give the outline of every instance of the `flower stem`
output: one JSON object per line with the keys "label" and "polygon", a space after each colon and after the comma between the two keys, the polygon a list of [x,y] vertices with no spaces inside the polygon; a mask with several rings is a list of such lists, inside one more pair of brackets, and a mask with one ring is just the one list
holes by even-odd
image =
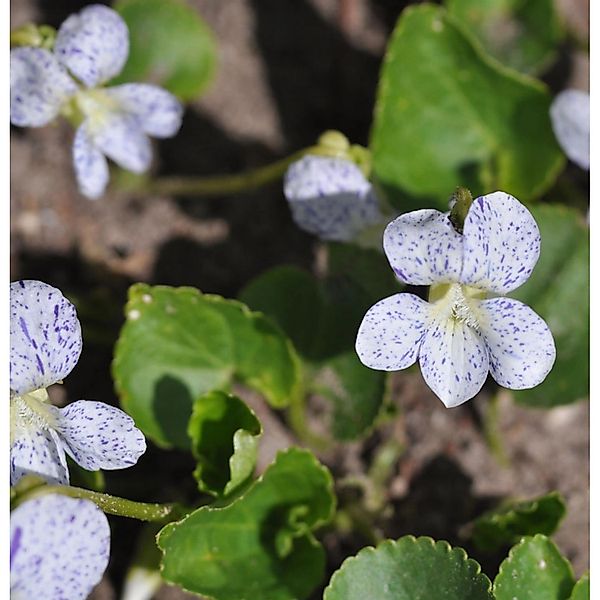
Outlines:
{"label": "flower stem", "polygon": [[146,521],[161,523],[166,523],[177,520],[186,515],[189,511],[177,503],[169,503],[165,504],[137,502],[122,498],[77,487],[58,485],[40,485],[24,491],[24,493],[16,497],[11,504],[11,509],[26,501],[47,494],[56,493],[75,498],[89,500],[93,502],[106,513]]}

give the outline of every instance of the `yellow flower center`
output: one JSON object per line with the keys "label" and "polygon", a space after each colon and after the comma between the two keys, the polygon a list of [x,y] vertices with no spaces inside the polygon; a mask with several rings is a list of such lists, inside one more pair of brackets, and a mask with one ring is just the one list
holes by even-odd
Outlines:
{"label": "yellow flower center", "polygon": [[462,323],[476,330],[479,330],[478,305],[478,301],[483,299],[487,296],[486,292],[481,289],[456,283],[449,284],[440,284],[431,286],[429,293],[429,301],[432,305],[432,316],[433,320],[451,320]]}
{"label": "yellow flower center", "polygon": [[10,442],[12,444],[17,435],[17,432],[24,429],[35,430],[55,428],[56,420],[52,411],[49,407],[51,406],[46,389],[42,388],[22,395],[11,398],[10,409]]}

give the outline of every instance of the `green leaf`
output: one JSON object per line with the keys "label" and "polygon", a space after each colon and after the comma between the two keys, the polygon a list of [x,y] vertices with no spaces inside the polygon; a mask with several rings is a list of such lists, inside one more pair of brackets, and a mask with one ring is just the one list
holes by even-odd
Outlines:
{"label": "green leaf", "polygon": [[537,407],[550,407],[573,402],[586,396],[589,392],[589,231],[576,211],[560,205],[538,205],[530,208],[540,228],[542,242],[540,258],[529,280],[511,295],[532,307],[547,323],[553,334],[557,351],[557,357],[554,367],[543,383],[532,389],[515,392],[514,396],[520,404]]}
{"label": "green leaf", "polygon": [[512,545],[518,542],[521,537],[533,535],[539,533],[547,535],[554,533],[566,512],[566,507],[564,501],[558,492],[552,492],[546,495],[535,499],[517,503],[509,503],[493,511],[478,518],[474,523],[473,540],[480,549],[488,551],[493,551],[505,545]]}
{"label": "green leaf", "polygon": [[114,6],[128,25],[130,36],[130,50],[128,60],[122,72],[112,83],[117,84],[138,81],[146,81],[165,88],[183,100],[191,100],[198,96],[210,81],[214,72],[216,57],[216,51],[212,33],[196,11],[190,7],[182,0],[119,0]]}
{"label": "green leaf", "polygon": [[457,186],[467,186],[476,196],[496,189],[502,189],[523,201],[537,196],[549,187],[564,164],[564,157],[554,138],[548,113],[551,101],[550,93],[541,83],[505,68],[480,50],[480,46],[461,24],[441,7],[425,4],[404,9],[388,47],[379,83],[371,142],[375,180],[392,204],[404,210],[433,203],[446,210],[448,198]]}
{"label": "green leaf", "polygon": [[210,391],[227,389],[235,377],[259,392],[275,407],[285,406],[294,395],[300,393],[300,369],[299,360],[292,346],[279,329],[262,314],[251,312],[241,303],[203,294],[193,288],[176,288],[135,284],[130,289],[126,312],[127,320],[120,333],[113,364],[113,376],[123,407],[135,420],[144,433],[159,445],[187,449],[190,445],[187,428],[194,401],[200,396]]}
{"label": "green leaf", "polygon": [[502,563],[494,582],[494,592],[496,600],[512,600],[516,598],[520,600],[567,600],[575,582],[570,564],[560,553],[554,543],[542,534],[531,537],[526,537],[517,545],[512,548],[508,557]]}
{"label": "green leaf", "polygon": [[590,600],[590,590],[589,573],[586,573],[578,580],[573,589],[569,600]]}
{"label": "green leaf", "polygon": [[405,536],[396,541],[387,540],[375,548],[369,547],[362,550],[354,557],[347,559],[333,576],[324,594],[324,600],[363,600],[370,598],[381,600],[493,600],[490,580],[482,573],[478,563],[468,557],[462,548],[451,548],[447,542],[433,540],[427,537]]}
{"label": "green leaf", "polygon": [[452,14],[475,34],[488,52],[502,63],[523,72],[533,74],[543,71],[555,57],[560,43],[563,37],[563,31],[555,9],[554,0],[445,0],[448,11]]}
{"label": "green leaf", "polygon": [[202,396],[195,401],[191,418],[188,427],[188,434],[192,441],[192,452],[198,463],[194,475],[198,482],[200,490],[219,496],[227,495],[245,483],[253,473],[257,455],[258,439],[262,431],[260,423],[254,413],[238,398],[220,391],[215,391]]}
{"label": "green leaf", "polygon": [[221,600],[239,600],[243,598],[259,598],[263,600],[300,600],[306,598],[321,580],[325,565],[324,551],[313,535],[314,530],[331,519],[335,504],[332,479],[329,473],[310,452],[294,448],[278,454],[275,461],[245,494],[224,508],[201,507],[179,522],[167,525],[158,536],[158,544],[163,552],[162,573],[165,580],[180,586],[187,590]]}

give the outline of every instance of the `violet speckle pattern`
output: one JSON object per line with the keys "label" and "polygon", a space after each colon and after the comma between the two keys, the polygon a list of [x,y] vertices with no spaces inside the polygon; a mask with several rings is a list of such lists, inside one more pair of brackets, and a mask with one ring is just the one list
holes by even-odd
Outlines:
{"label": "violet speckle pattern", "polygon": [[84,600],[101,578],[107,566],[110,552],[110,530],[106,516],[92,501],[75,499],[59,494],[47,494],[37,498],[26,501],[11,512],[10,520],[11,536],[10,594],[11,600],[30,600],[36,598],[47,600]]}
{"label": "violet speckle pattern", "polygon": [[510,195],[502,192],[497,192],[475,199],[465,220],[463,232],[463,243],[464,261],[460,282],[469,285],[495,293],[505,294],[521,286],[529,277],[539,257],[541,241],[539,229],[533,217],[527,208]]}
{"label": "violet speckle pattern", "polygon": [[476,395],[482,387],[489,371],[499,384],[512,389],[532,388],[542,382],[553,366],[556,354],[553,338],[547,324],[530,308],[518,301],[506,298],[484,299],[487,294],[505,293],[514,290],[528,279],[538,259],[540,248],[539,230],[530,212],[513,197],[501,191],[475,199],[468,212],[462,234],[454,231],[447,215],[434,210],[420,210],[397,217],[388,227],[384,235],[384,250],[398,278],[412,285],[437,285],[432,302],[425,302],[406,292],[380,301],[367,311],[357,334],[356,351],[363,364],[376,370],[393,370],[406,368],[418,360],[424,380],[447,407],[457,406]]}
{"label": "violet speckle pattern", "polygon": [[129,33],[125,22],[114,10],[102,5],[91,5],[68,17],[61,26],[56,38],[54,51],[61,61],[79,81],[83,82],[88,87],[94,87],[109,80],[119,74],[125,65],[129,52]]}
{"label": "violet speckle pattern", "polygon": [[550,115],[554,133],[560,146],[569,159],[583,169],[589,170],[590,166],[590,98],[589,94],[580,90],[568,89],[559,93],[554,100],[550,109]]}
{"label": "violet speckle pattern", "polygon": [[101,151],[94,145],[90,136],[85,126],[81,125],[77,130],[75,135],[73,147],[73,160],[76,176],[81,193],[85,196],[91,199],[97,199],[102,195],[109,181],[109,169],[107,160]]}
{"label": "violet speckle pattern", "polygon": [[448,215],[432,209],[424,209],[403,214],[391,222],[385,229],[383,241],[384,251],[397,278],[404,283],[411,285],[430,285],[434,283],[445,283],[458,280],[462,267],[463,237],[454,229]]}
{"label": "violet speckle pattern", "polygon": [[57,409],[56,430],[59,435],[65,451],[83,468],[91,471],[101,469],[110,470],[126,468],[134,465],[147,448],[144,436],[135,426],[133,419],[121,410],[100,402],[81,400],[73,403],[62,409]]}
{"label": "violet speckle pattern", "polygon": [[370,184],[356,164],[346,159],[312,155],[308,155],[290,165],[284,179],[284,194],[289,204],[294,221],[300,228],[325,240],[338,241],[350,241],[365,228],[383,221],[377,198]]}
{"label": "violet speckle pattern", "polygon": [[23,47],[12,50],[10,54],[10,112],[12,124],[23,127],[38,127],[46,125],[57,116],[63,103],[75,93],[77,88],[65,69],[51,52],[42,48]]}
{"label": "violet speckle pattern", "polygon": [[10,381],[11,395],[21,395],[50,385],[60,381],[68,375],[78,361],[82,348],[81,330],[74,306],[66,299],[58,289],[38,281],[27,280],[10,283]]}

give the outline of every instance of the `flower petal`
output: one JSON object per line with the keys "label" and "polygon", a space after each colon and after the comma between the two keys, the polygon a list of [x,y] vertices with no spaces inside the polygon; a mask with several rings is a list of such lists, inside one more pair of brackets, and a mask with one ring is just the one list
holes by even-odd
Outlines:
{"label": "flower petal", "polygon": [[13,510],[10,517],[11,535],[11,599],[16,600],[28,600],[32,598],[43,598],[47,600],[84,600],[101,578],[108,564],[110,548],[110,531],[107,519],[103,512],[91,501],[71,498],[58,494],[47,494],[23,503]]}
{"label": "flower petal", "polygon": [[533,217],[526,207],[513,197],[503,192],[496,192],[475,199],[469,210],[463,229],[464,243],[464,263],[461,278],[462,283],[500,294],[505,294],[519,287],[528,279],[538,259],[540,251],[540,235],[538,227]]}
{"label": "flower petal", "polygon": [[95,146],[120,166],[125,169],[137,173],[142,173],[149,168],[152,157],[152,151],[150,141],[141,128],[136,118],[131,115],[114,113],[106,116],[102,121],[101,126],[92,125],[92,121],[88,120],[82,125]]}
{"label": "flower petal", "polygon": [[11,315],[10,322],[10,386],[12,395],[19,395],[49,386],[60,381],[69,374],[77,362],[81,352],[82,344],[81,330],[74,306],[66,299],[58,289],[39,281],[28,280],[11,283],[10,292]]}
{"label": "flower petal", "polygon": [[344,241],[351,240],[362,230],[368,226],[381,221],[382,217],[377,199],[370,185],[359,168],[349,160],[312,155],[308,155],[292,164],[286,172],[284,183],[284,194],[289,203],[294,221],[302,229],[316,235],[325,240]]}
{"label": "flower petal", "polygon": [[388,371],[400,370],[408,367],[416,361],[423,336],[425,332],[425,323],[427,318],[429,307],[428,303],[414,295],[406,293],[399,293],[378,302],[367,311],[359,328],[356,341],[356,351],[362,363],[373,369]]}
{"label": "flower petal", "polygon": [[550,111],[550,115],[553,129],[559,144],[568,158],[582,168],[588,170],[590,166],[590,95],[582,91],[568,88],[557,95],[552,104]]}
{"label": "flower petal", "polygon": [[134,465],[147,448],[144,436],[140,430],[136,428],[133,419],[121,410],[100,402],[81,400],[57,410],[57,423],[56,428],[66,451],[79,465],[88,470],[108,469],[107,470],[127,468]]}
{"label": "flower petal", "polygon": [[462,266],[462,236],[454,229],[448,215],[432,209],[424,209],[403,214],[390,223],[385,230],[383,240],[384,251],[398,279],[406,284],[415,285],[430,285],[436,283],[448,283],[458,281]]}
{"label": "flower petal", "polygon": [[45,49],[28,47],[22,47],[10,51],[10,120],[13,125],[29,127],[37,127],[45,125],[57,116],[63,103],[73,94],[77,91],[77,86],[52,53]]}
{"label": "flower petal", "polygon": [[60,61],[81,81],[89,88],[107,81],[121,72],[129,54],[129,34],[126,24],[117,12],[105,6],[96,4],[85,8],[77,14],[73,14],[61,25],[56,38],[54,51]]}
{"label": "flower petal", "polygon": [[15,438],[10,450],[11,485],[15,485],[23,476],[30,474],[40,476],[51,484],[61,484],[68,485],[69,477],[65,453],[56,433],[50,429],[19,429],[14,434]]}
{"label": "flower petal", "polygon": [[140,127],[148,135],[159,138],[166,138],[175,135],[180,128],[183,115],[183,107],[176,97],[167,91],[157,86],[140,83],[131,83],[105,89],[106,93],[115,99],[125,111],[136,116]]}
{"label": "flower petal", "polygon": [[553,337],[545,321],[528,306],[517,300],[506,298],[495,298],[481,301],[479,318],[481,331],[489,350],[491,374],[498,384],[511,389],[526,389],[536,386],[544,380],[554,364],[556,353]]}
{"label": "flower petal", "polygon": [[107,162],[103,154],[93,143],[85,127],[81,126],[77,129],[74,141],[73,150],[73,159],[76,176],[80,192],[85,196],[91,199],[98,199],[104,192],[109,180],[109,171]]}
{"label": "flower petal", "polygon": [[486,379],[489,368],[488,351],[480,334],[473,328],[456,319],[450,318],[438,320],[431,324],[424,337],[419,356],[420,368],[426,383],[441,400],[447,408],[455,407],[474,397],[481,389]]}

